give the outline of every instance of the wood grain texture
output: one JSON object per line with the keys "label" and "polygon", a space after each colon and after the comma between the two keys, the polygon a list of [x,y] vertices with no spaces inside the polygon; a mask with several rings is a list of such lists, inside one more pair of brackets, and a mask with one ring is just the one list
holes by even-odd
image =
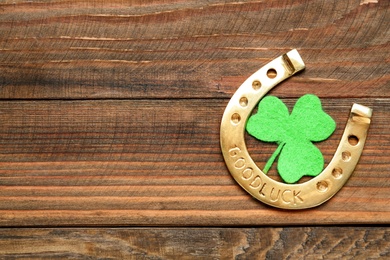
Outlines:
{"label": "wood grain texture", "polygon": [[0,258],[5,259],[65,259],[341,259],[385,259],[390,257],[390,227],[356,227],[352,228],[340,227],[298,227],[296,228],[248,228],[242,229],[222,228],[213,228],[169,229],[153,228],[131,229],[127,228],[77,229],[6,229],[0,230]]}
{"label": "wood grain texture", "polygon": [[0,1],[0,98],[43,99],[141,98],[229,98],[244,80],[266,62],[293,48],[299,49],[307,65],[307,70],[298,77],[290,80],[292,87],[275,89],[274,94],[283,97],[297,97],[314,90],[320,97],[389,97],[389,49],[390,30],[389,1],[383,0],[365,5],[361,0],[333,1],[318,0],[293,2],[282,0],[260,1],[246,0],[242,1],[226,0],[199,1],[191,0],[162,1],[70,1],[48,0],[44,1]]}
{"label": "wood grain texture", "polygon": [[[0,226],[92,226],[96,225],[181,226],[219,226],[313,224],[390,223],[390,133],[388,121],[390,117],[390,86],[389,82],[390,30],[389,1],[365,4],[360,1],[220,1],[81,1],[16,1],[0,1]],[[356,102],[374,108],[374,115],[365,150],[353,175],[344,188],[327,203],[315,209],[293,212],[274,209],[255,201],[234,182],[224,164],[219,145],[219,126],[223,111],[230,97],[247,77],[267,62],[292,48],[299,48],[308,69],[270,92],[280,97],[291,107],[299,96],[310,92],[321,97],[325,110],[337,121],[337,130],[329,140],[318,144],[328,163],[337,146],[352,104]],[[261,167],[276,148],[272,145],[258,145],[257,141],[247,136],[248,149]],[[270,176],[277,177],[274,168]]]}
{"label": "wood grain texture", "polygon": [[[219,145],[219,127],[220,117],[226,104],[220,100],[184,100],[38,101],[1,101],[0,150],[1,155],[0,170],[1,193],[0,200],[0,224],[5,226],[16,225],[123,225],[237,225],[365,223],[388,223],[390,219],[390,208],[388,204],[390,193],[389,130],[386,119],[390,113],[388,100],[370,99],[360,100],[374,109],[375,114],[363,155],[353,175],[341,191],[329,202],[315,209],[296,212],[290,212],[272,209],[253,199],[236,184],[225,167]],[[325,99],[324,108],[338,123],[336,132],[328,141],[318,144],[327,161],[331,159],[340,139],[350,108],[351,100]],[[248,136],[248,147],[261,168],[275,149],[273,145],[262,145]],[[286,103],[292,106],[295,99],[285,99]]]}

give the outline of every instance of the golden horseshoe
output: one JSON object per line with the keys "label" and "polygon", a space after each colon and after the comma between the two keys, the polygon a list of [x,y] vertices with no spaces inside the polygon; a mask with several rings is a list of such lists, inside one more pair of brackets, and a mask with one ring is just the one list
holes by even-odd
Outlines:
{"label": "golden horseshoe", "polygon": [[338,192],[346,182],[352,173],[361,155],[366,139],[369,126],[371,121],[372,109],[358,104],[353,104],[344,132],[338,147],[331,161],[322,173],[308,181],[300,184],[287,184],[276,181],[270,178],[259,169],[248,153],[244,137],[246,123],[253,109],[266,94],[279,83],[305,68],[305,65],[297,50],[294,49],[267,64],[248,78],[238,89],[232,97],[227,106],[223,115],[220,130],[220,140],[223,157],[232,176],[245,190],[258,200],[275,207],[287,209],[303,209],[317,206],[328,200]]}

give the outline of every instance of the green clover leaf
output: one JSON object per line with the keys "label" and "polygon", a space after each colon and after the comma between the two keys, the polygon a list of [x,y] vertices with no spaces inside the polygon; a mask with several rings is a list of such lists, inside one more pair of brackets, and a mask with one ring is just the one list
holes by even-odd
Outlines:
{"label": "green clover leaf", "polygon": [[279,155],[277,167],[279,174],[286,183],[294,183],[304,176],[317,176],[322,170],[324,166],[324,159],[321,151],[311,142],[317,142],[327,139],[334,131],[336,127],[335,121],[327,114],[322,109],[321,102],[317,96],[308,94],[298,99],[290,116],[287,106],[278,98],[273,96],[268,96],[262,99],[259,104],[257,113],[251,116],[247,122],[246,129],[249,134],[262,141],[269,142],[276,142],[278,147],[266,164],[264,168],[264,173],[268,172],[276,158]]}

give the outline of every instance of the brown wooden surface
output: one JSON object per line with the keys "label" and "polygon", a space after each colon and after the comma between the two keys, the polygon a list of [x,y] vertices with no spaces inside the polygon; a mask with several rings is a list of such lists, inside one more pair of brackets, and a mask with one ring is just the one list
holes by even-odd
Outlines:
{"label": "brown wooden surface", "polygon": [[348,228],[344,227],[298,227],[296,228],[224,228],[163,229],[159,228],[151,229],[136,228],[131,230],[123,228],[89,229],[82,228],[58,229],[33,229],[23,230],[6,229],[0,230],[0,249],[3,253],[1,259],[52,259],[55,255],[55,259],[385,259],[390,257],[390,227],[377,227],[373,228],[361,227]]}
{"label": "brown wooden surface", "polygon": [[[214,258],[251,257],[257,251],[271,258],[316,258],[323,254],[329,257],[336,256],[345,247],[345,258],[389,257],[389,229],[376,227],[345,227],[341,228],[319,227],[315,228],[205,229],[60,229],[53,226],[204,226],[390,224],[390,72],[390,2],[385,0],[307,1],[248,1],[218,0],[204,1],[164,0],[24,1],[0,1],[0,227],[50,227],[46,229],[0,229],[0,253],[6,257],[49,257],[53,254],[63,257],[96,257],[100,249],[115,257],[118,249],[125,256],[164,258],[191,254],[192,247],[182,248],[194,236],[198,248]],[[230,97],[244,80],[264,64],[293,48],[297,48],[306,64],[307,69],[270,92],[284,100],[291,110],[297,98],[307,93],[317,94],[322,100],[324,108],[337,122],[336,132],[329,140],[318,144],[328,163],[336,149],[352,104],[357,103],[373,108],[374,114],[367,142],[361,159],[351,178],[339,193],[327,203],[314,209],[294,212],[274,209],[254,200],[235,183],[225,166],[219,146],[219,125],[225,107]],[[261,168],[277,146],[261,144],[247,135],[246,141],[252,156]],[[263,234],[273,243],[260,242]],[[173,244],[158,244],[159,239]],[[208,244],[202,237],[212,237]],[[276,178],[274,168],[269,174]],[[121,238],[124,244],[114,244]],[[154,233],[152,239],[145,234]]]}
{"label": "brown wooden surface", "polygon": [[[5,226],[20,225],[120,225],[124,224],[139,225],[202,225],[301,224],[366,223],[388,223],[390,219],[390,210],[388,203],[390,197],[389,164],[389,150],[385,149],[389,144],[386,118],[389,114],[389,100],[363,99],[363,103],[375,108],[375,116],[363,156],[352,177],[340,192],[329,202],[317,208],[295,212],[273,209],[253,199],[235,183],[226,169],[219,147],[219,117],[223,112],[226,102],[212,99],[205,100],[178,100],[17,101],[3,101],[0,115],[1,127],[0,150],[1,154],[0,173],[1,188],[0,207],[0,224]],[[324,104],[325,110],[332,115],[339,124],[337,130],[330,140],[319,145],[328,162],[332,156],[340,139],[352,100],[325,99]],[[274,145],[262,146],[255,140],[248,137],[248,147],[262,166],[275,149]],[[379,143],[384,149],[378,150]],[[285,99],[290,105],[292,100]]]}
{"label": "brown wooden surface", "polygon": [[53,0],[35,1],[14,0],[0,2],[0,65],[1,83],[0,97],[6,99],[54,98],[58,99],[125,98],[221,98],[228,99],[245,79],[265,63],[293,48],[298,48],[307,66],[306,72],[289,81],[289,87],[278,87],[273,93],[281,97],[298,97],[311,91],[322,97],[360,97],[385,98],[390,96],[388,81],[389,33],[390,21],[388,11],[389,1],[383,0],[375,4],[363,4],[358,0],[336,1],[330,2],[323,0],[289,2],[281,0],[259,1],[214,0],[210,1],[180,0],[165,1],[161,0],[145,1],[140,0],[124,1],[120,0],[66,1]]}

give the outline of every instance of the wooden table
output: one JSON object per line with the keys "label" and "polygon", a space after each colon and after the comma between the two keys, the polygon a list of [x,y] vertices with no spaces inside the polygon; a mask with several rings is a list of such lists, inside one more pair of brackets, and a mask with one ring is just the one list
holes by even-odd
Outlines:
{"label": "wooden table", "polygon": [[[390,2],[386,0],[307,1],[193,0],[72,1],[54,0],[30,1],[4,0],[0,5],[0,258],[82,258],[211,259],[354,258],[358,259],[390,257],[390,177],[390,65]],[[353,102],[373,108],[374,112],[364,152],[351,178],[336,196],[323,205],[309,210],[289,211],[272,208],[252,199],[233,179],[226,168],[219,145],[219,126],[224,109],[231,96],[245,79],[267,62],[296,47],[306,63],[306,70],[278,86],[270,94],[279,97],[291,108],[300,96],[310,93],[320,96],[325,111],[336,120],[336,132],[326,141],[317,144],[323,153],[327,164],[334,154]],[[247,135],[247,147],[261,168],[276,148],[274,144],[262,144]]]}

